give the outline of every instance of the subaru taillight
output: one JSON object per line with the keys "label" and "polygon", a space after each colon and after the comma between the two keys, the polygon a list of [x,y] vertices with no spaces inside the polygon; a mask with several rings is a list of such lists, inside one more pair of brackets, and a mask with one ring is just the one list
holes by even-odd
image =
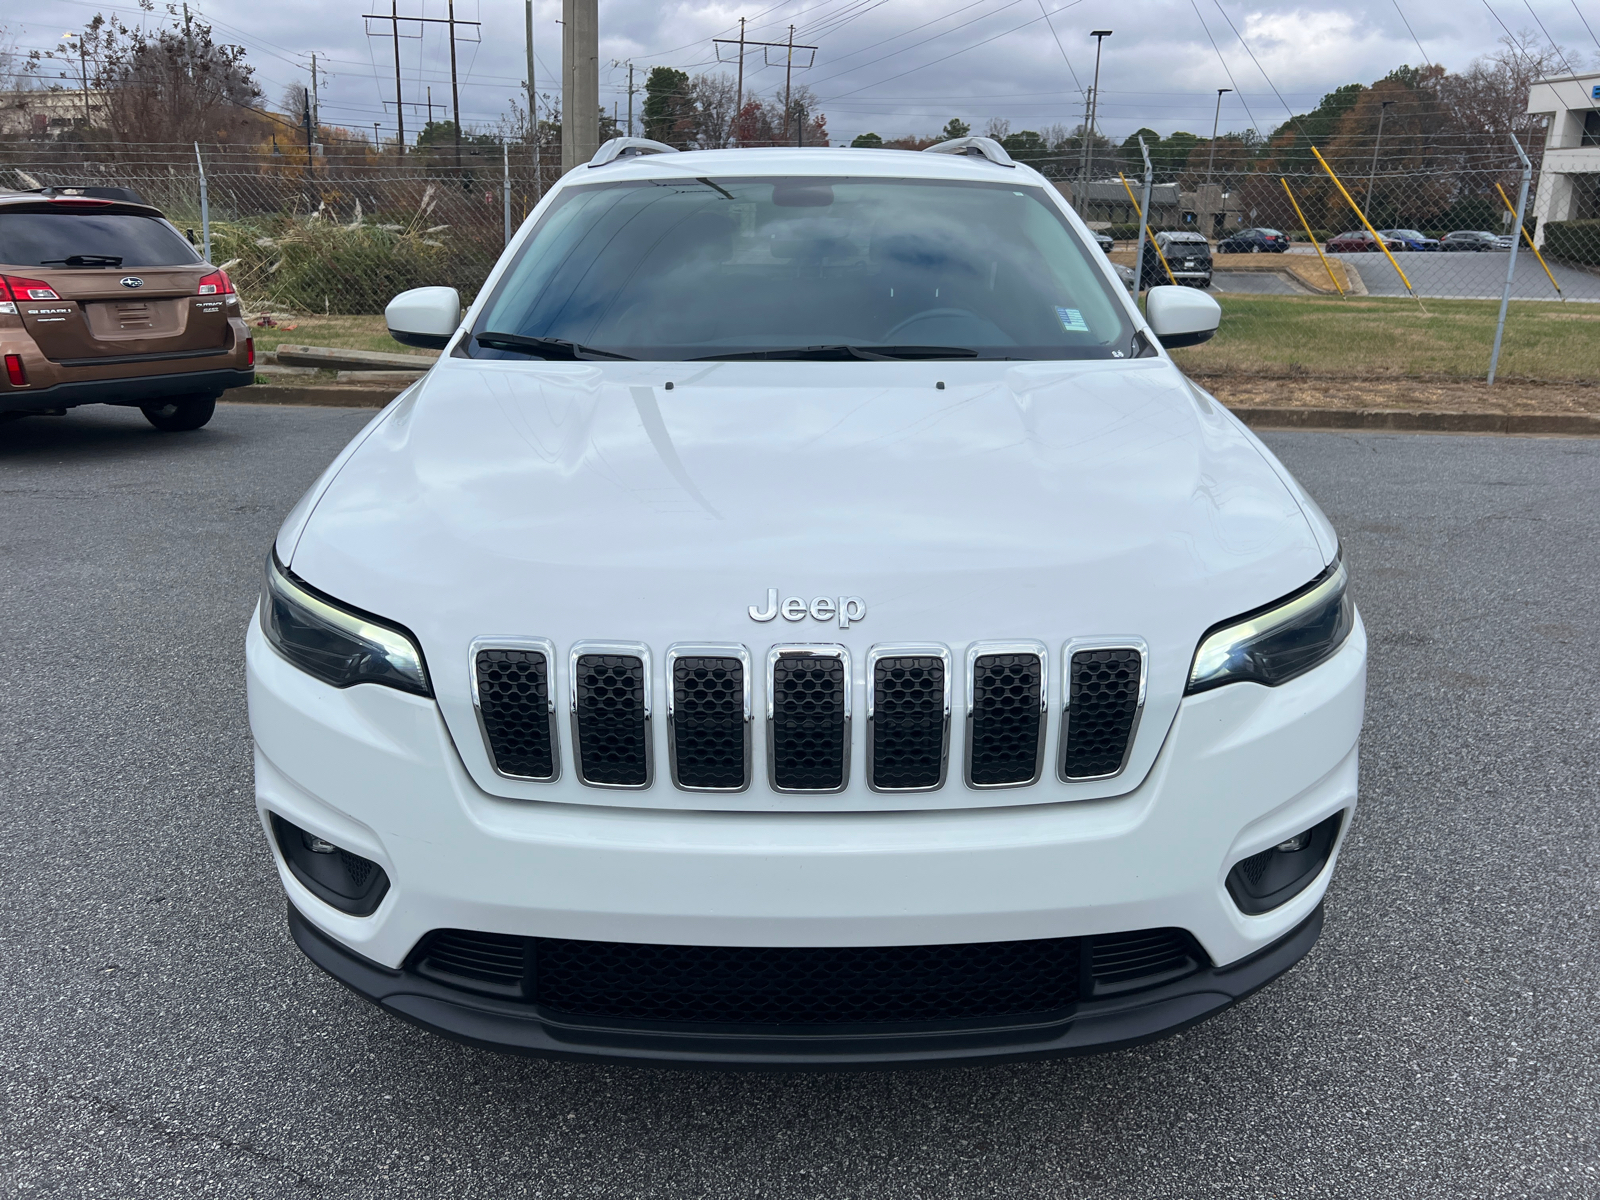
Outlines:
{"label": "subaru taillight", "polygon": [[6,354],[4,357],[7,377],[11,386],[19,387],[28,386],[28,378],[20,354]]}
{"label": "subaru taillight", "polygon": [[11,276],[0,276],[0,299],[19,301],[43,301],[56,300],[60,298],[52,286],[47,282],[35,279]]}
{"label": "subaru taillight", "polygon": [[199,283],[197,295],[234,294],[235,290],[225,271],[219,269],[202,277]]}
{"label": "subaru taillight", "polygon": [[247,367],[253,367],[255,359],[255,354],[253,342],[253,337],[247,337],[246,344]]}

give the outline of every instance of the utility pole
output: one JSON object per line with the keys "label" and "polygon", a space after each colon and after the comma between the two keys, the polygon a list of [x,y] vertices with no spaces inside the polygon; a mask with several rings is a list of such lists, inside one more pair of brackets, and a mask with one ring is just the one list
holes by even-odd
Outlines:
{"label": "utility pole", "polygon": [[790,119],[791,99],[791,86],[794,44],[793,39],[795,28],[791,23],[789,28],[787,60],[786,67],[786,80],[784,118],[784,140],[786,141],[788,123]]}
{"label": "utility pole", "polygon": [[461,126],[459,102],[454,7],[454,0],[448,0],[447,17],[449,39],[453,113],[455,128],[454,150],[455,166],[459,170],[461,163]]}
{"label": "utility pole", "polygon": [[391,0],[391,14],[395,68],[398,153],[403,156],[406,148],[403,114],[403,101],[400,46],[400,36],[398,32],[397,0]]}
{"label": "utility pole", "polygon": [[533,0],[525,0],[525,26],[528,112],[531,132],[536,145],[537,143],[538,125],[535,77],[535,59],[533,25],[534,18]]}
{"label": "utility pole", "polygon": [[734,112],[734,128],[736,136],[743,107],[743,85],[746,18],[740,17],[740,27],[736,97],[736,104]]}
{"label": "utility pole", "polygon": [[1087,219],[1089,189],[1091,185],[1093,154],[1098,112],[1098,98],[1101,52],[1104,38],[1112,35],[1113,30],[1095,30],[1090,33],[1097,41],[1094,81],[1090,94],[1089,115],[1086,132],[1085,142],[1084,202],[1079,214]]}
{"label": "utility pole", "polygon": [[[455,26],[479,26],[481,22],[456,19],[453,14],[453,0],[450,0],[447,18],[408,17],[402,18],[397,15],[397,0],[391,0],[391,15],[363,14],[365,19],[391,22],[394,31],[395,49],[397,118],[401,153],[405,148],[401,83],[398,27],[400,22],[411,22],[419,24],[447,24],[450,43],[451,76],[456,126],[455,158],[458,168],[460,164],[460,122],[458,90]],[[428,93],[428,122],[432,124],[431,86]]]}
{"label": "utility pole", "polygon": [[628,89],[627,128],[629,137],[634,136],[633,108],[634,86],[634,66],[630,59],[628,63]]}
{"label": "utility pole", "polygon": [[797,106],[797,140],[796,144],[797,148],[803,148],[804,144],[804,130],[806,118],[808,114],[806,106],[802,103]]}
{"label": "utility pole", "polygon": [[310,91],[312,124],[314,130],[320,131],[320,107],[319,103],[316,58],[316,53],[310,54],[311,62],[311,87]]}
{"label": "utility pole", "polygon": [[80,53],[80,69],[82,80],[85,129],[89,126],[90,120],[89,90],[87,84],[86,57],[86,48],[81,34],[68,32],[63,34],[62,38],[76,38]]}
{"label": "utility pole", "polygon": [[563,68],[562,167],[564,172],[588,162],[599,146],[598,0],[563,0]]}
{"label": "utility pole", "polygon": [[1385,116],[1387,108],[1397,102],[1392,100],[1380,102],[1380,115],[1374,149],[1372,162],[1362,214],[1364,219],[1368,218],[1370,210],[1374,178],[1376,172]]}
{"label": "utility pole", "polygon": [[1218,134],[1220,115],[1220,104],[1223,95],[1232,92],[1231,88],[1218,88],[1217,93],[1216,112],[1215,110],[1213,133],[1206,177],[1206,184],[1211,185],[1216,143]]}

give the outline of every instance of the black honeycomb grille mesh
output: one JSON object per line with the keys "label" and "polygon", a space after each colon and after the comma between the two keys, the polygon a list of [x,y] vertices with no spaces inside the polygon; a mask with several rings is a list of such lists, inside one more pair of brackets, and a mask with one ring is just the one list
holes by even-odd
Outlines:
{"label": "black honeycomb grille mesh", "polygon": [[547,657],[540,651],[487,649],[477,653],[476,666],[480,713],[496,768],[505,775],[547,780],[554,775],[554,757],[549,720],[549,678]]}
{"label": "black honeycomb grille mesh", "polygon": [[797,655],[779,657],[773,667],[774,692],[772,742],[774,780],[778,788],[826,791],[842,787],[845,781],[845,671],[841,658]]}
{"label": "black honeycomb grille mesh", "polygon": [[1069,779],[1113,774],[1121,769],[1138,709],[1142,657],[1136,649],[1124,648],[1079,651],[1072,655],[1068,714],[1062,757],[1062,775]]}
{"label": "black honeycomb grille mesh", "polygon": [[872,685],[874,690],[873,743],[870,750],[873,784],[882,789],[936,788],[941,780],[945,743],[945,665],[938,656],[884,657],[876,660]]}
{"label": "black honeycomb grille mesh", "polygon": [[574,682],[576,696],[578,768],[585,782],[623,786],[643,786],[648,780],[648,743],[645,716],[644,671],[641,659],[631,655],[587,654],[578,656]]}
{"label": "black honeycomb grille mesh", "polygon": [[1042,665],[1038,654],[1025,653],[980,655],[974,661],[972,731],[968,771],[973,784],[992,785],[1027,783],[1036,776],[1041,733],[1041,707]]}
{"label": "black honeycomb grille mesh", "polygon": [[537,938],[536,1001],[550,1011],[586,1017],[749,1025],[914,1022],[1019,1016],[1063,1010],[1077,1001],[1081,954],[1079,940],[1068,938],[956,945],[844,948],[759,948],[630,944]]}
{"label": "black honeycomb grille mesh", "polygon": [[696,788],[735,789],[746,785],[746,760],[743,663],[736,657],[684,657],[674,660],[672,685],[674,690],[673,734],[677,781],[681,786]]}

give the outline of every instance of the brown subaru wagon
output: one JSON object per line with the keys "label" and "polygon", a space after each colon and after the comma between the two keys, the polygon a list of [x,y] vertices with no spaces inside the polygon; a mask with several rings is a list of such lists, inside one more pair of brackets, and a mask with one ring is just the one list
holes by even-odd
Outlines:
{"label": "brown subaru wagon", "polygon": [[203,260],[181,233],[156,210],[127,190],[83,188],[0,193],[0,351],[5,369],[0,381],[0,416],[63,411],[90,402],[138,407],[158,430],[196,430],[211,418],[217,398],[224,390],[253,383],[254,348],[234,290],[225,272]]}

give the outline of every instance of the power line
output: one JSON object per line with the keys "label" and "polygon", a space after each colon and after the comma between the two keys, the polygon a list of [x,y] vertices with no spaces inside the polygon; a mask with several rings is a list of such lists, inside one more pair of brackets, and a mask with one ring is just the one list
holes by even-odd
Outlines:
{"label": "power line", "polygon": [[1062,58],[1072,77],[1074,85],[1080,94],[1084,94],[1081,83],[1078,79],[1062,44],[1059,36],[1056,32],[1053,25],[1044,9],[1043,0],[1038,0],[1041,12],[1045,17],[1046,23],[1059,50]]}
{"label": "power line", "polygon": [[1239,97],[1254,128],[1261,132],[1260,126],[1244,98],[1244,94],[1238,87],[1229,67],[1197,6],[1195,0],[1190,0],[1191,5],[1227,76],[1233,86],[1234,93]]}
{"label": "power line", "polygon": [[1396,11],[1411,38],[1423,57],[1424,65],[1431,65],[1428,55],[1415,34],[1399,4],[1399,0],[1392,0]]}

